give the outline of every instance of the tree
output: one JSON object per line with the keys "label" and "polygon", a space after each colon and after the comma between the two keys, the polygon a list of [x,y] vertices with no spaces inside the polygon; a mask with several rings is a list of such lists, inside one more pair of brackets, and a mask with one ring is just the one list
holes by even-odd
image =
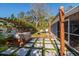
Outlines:
{"label": "tree", "polygon": [[18,16],[19,19],[24,19],[25,17],[25,13],[23,11],[19,13]]}
{"label": "tree", "polygon": [[15,18],[14,14],[11,14],[11,17],[9,18],[14,19]]}
{"label": "tree", "polygon": [[48,27],[50,33],[51,31],[52,22],[54,21],[55,16],[51,16],[50,18],[49,16]]}
{"label": "tree", "polygon": [[7,18],[10,20],[16,20],[16,18],[14,14],[11,14],[11,16]]}
{"label": "tree", "polygon": [[40,17],[40,19],[38,25],[39,30],[40,29],[44,29],[48,28],[48,23],[45,19],[44,17]]}
{"label": "tree", "polygon": [[[37,29],[38,28],[38,24],[39,26],[40,24],[42,29],[42,25],[45,25],[40,23],[42,23],[42,21],[43,21],[47,18],[48,18],[50,13],[47,12],[51,9],[46,5],[48,4],[31,4],[31,8],[33,8],[28,12],[29,16],[30,14],[35,21]],[[40,18],[44,17],[43,18],[43,19]],[[50,10],[50,12],[51,12],[51,11]]]}

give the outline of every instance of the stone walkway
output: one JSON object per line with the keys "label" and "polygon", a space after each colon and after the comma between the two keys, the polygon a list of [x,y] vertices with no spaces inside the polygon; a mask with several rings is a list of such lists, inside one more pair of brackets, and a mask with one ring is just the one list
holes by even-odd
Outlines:
{"label": "stone walkway", "polygon": [[15,47],[17,48],[11,47],[4,51],[0,53],[1,54],[2,54],[11,55],[9,54],[20,56],[53,56],[57,55],[57,50],[56,52],[55,48],[52,43],[53,43],[53,39],[49,40],[51,39],[45,38],[46,39],[40,38],[36,38],[32,39],[28,42],[21,48],[19,48]]}
{"label": "stone walkway", "polygon": [[[55,38],[57,37],[55,37],[51,39],[47,38],[34,38],[32,39],[28,42],[22,47],[21,48],[17,47],[11,47],[6,50],[2,52],[0,52],[0,54],[5,55],[9,55],[22,56],[58,56],[59,54],[60,42]],[[65,55],[69,56],[72,55],[69,51],[67,51],[66,47],[65,50]],[[66,53],[67,53],[67,54],[66,55]]]}

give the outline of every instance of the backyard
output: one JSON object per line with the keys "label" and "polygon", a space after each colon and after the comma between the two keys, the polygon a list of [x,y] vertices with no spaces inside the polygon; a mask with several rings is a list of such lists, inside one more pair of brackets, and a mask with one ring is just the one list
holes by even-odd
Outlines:
{"label": "backyard", "polygon": [[[61,4],[57,4],[57,2],[55,6],[55,4],[26,4],[28,3],[21,4],[23,3],[19,4],[14,4],[16,3],[9,4],[3,3],[5,4],[0,4],[0,9],[1,7],[0,11],[2,14],[0,16],[0,56],[70,56],[79,55],[78,51],[76,50],[79,50],[78,44],[79,42],[76,41],[74,37],[76,37],[76,39],[79,39],[75,36],[74,36],[75,34],[79,34],[78,32],[79,28],[79,24],[77,23],[79,18],[78,17],[79,13],[75,12],[76,11],[78,11],[79,12],[79,6],[78,6],[74,8],[73,9],[74,5],[75,4],[65,4],[67,3]],[[74,44],[72,43],[77,42]],[[69,18],[71,20],[69,21]],[[75,48],[73,47],[74,45],[75,47]],[[64,6],[59,6],[62,5]],[[68,23],[70,22],[71,22],[72,23]],[[72,39],[73,41],[70,40]],[[79,35],[76,35],[78,36],[79,36]],[[8,12],[5,12],[6,11]],[[3,12],[5,13],[2,13]],[[3,15],[5,16],[2,16]],[[77,29],[74,29],[75,28]]]}

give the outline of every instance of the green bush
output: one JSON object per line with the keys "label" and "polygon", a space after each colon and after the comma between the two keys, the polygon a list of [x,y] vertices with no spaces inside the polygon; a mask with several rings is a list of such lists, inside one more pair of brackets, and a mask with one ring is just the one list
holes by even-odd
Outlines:
{"label": "green bush", "polygon": [[0,51],[4,51],[5,50],[9,48],[7,47],[9,46],[5,45],[1,47],[0,46]]}
{"label": "green bush", "polygon": [[[7,21],[14,23],[14,27],[16,27],[18,25],[22,26],[22,28],[26,28],[24,29],[30,31],[30,28],[31,30],[32,28],[31,33],[33,33],[37,32],[37,30],[34,24],[30,22],[25,21],[27,20],[18,19],[16,18],[15,20],[11,19],[7,19]],[[19,28],[19,27],[18,26],[18,28]],[[21,29],[21,28],[20,27],[20,29]]]}

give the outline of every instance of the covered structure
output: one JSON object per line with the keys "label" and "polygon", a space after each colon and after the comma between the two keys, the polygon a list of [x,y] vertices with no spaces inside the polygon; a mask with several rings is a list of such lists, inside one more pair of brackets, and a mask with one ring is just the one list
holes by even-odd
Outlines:
{"label": "covered structure", "polygon": [[[73,47],[74,48],[79,51],[79,6],[76,6],[66,12],[65,13],[65,19],[64,26],[65,24],[64,30],[65,28],[65,34],[64,32],[65,36],[65,39],[69,46]],[[51,30],[58,38],[60,33],[59,31],[60,29],[59,23],[60,25],[59,20],[59,15],[58,15],[54,18],[54,21],[53,21]]]}

